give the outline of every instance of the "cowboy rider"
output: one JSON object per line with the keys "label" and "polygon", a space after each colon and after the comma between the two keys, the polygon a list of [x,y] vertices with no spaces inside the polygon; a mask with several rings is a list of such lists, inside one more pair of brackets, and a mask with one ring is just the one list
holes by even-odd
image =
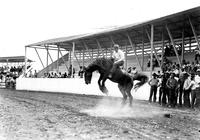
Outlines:
{"label": "cowboy rider", "polygon": [[116,67],[123,66],[124,65],[125,57],[124,53],[120,48],[119,50],[119,45],[118,44],[114,44],[113,46],[114,50],[112,56],[113,60],[114,58],[114,63],[109,75],[110,79],[112,77],[112,73],[118,68]]}

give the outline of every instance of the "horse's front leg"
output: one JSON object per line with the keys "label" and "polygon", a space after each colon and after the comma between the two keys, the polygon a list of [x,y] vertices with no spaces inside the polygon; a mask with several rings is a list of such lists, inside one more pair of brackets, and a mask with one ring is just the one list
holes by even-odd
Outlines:
{"label": "horse's front leg", "polygon": [[104,87],[103,87],[101,82],[104,76],[105,75],[101,74],[98,81],[99,88],[104,94]]}
{"label": "horse's front leg", "polygon": [[103,91],[101,92],[108,94],[108,90],[105,85],[106,79],[107,81],[107,76],[104,76],[102,80],[102,85]]}

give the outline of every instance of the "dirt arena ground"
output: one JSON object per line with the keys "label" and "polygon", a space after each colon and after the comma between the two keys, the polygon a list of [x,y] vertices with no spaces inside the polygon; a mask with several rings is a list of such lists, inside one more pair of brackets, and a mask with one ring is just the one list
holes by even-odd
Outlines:
{"label": "dirt arena ground", "polygon": [[162,107],[155,103],[150,104],[146,101],[134,100],[134,104],[132,108],[126,106],[122,107],[120,104],[120,98],[81,95],[73,94],[62,94],[20,91],[0,89],[0,140],[27,140],[31,139],[38,140],[83,140],[107,139],[112,140],[133,140],[137,139],[148,140],[162,140],[170,139],[177,140],[195,140],[200,139],[200,111],[198,110],[179,108],[174,109]]}

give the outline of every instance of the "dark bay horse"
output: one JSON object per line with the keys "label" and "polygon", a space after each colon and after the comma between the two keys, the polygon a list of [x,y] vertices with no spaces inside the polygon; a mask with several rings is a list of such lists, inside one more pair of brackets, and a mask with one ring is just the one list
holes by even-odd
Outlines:
{"label": "dark bay horse", "polygon": [[148,81],[148,77],[146,75],[139,73],[135,74],[134,76],[130,76],[128,73],[124,72],[119,68],[117,68],[115,72],[112,73],[112,78],[109,78],[108,76],[113,65],[114,61],[112,58],[106,58],[102,57],[104,58],[98,58],[95,60],[85,68],[84,72],[85,72],[84,76],[86,85],[91,83],[92,75],[93,71],[97,71],[101,74],[100,75],[98,82],[99,87],[102,92],[107,94],[108,91],[105,85],[105,81],[108,79],[112,81],[113,82],[118,83],[118,87],[123,96],[123,102],[121,103],[125,104],[127,97],[129,97],[130,107],[132,104],[132,99],[131,90],[133,87],[133,82],[134,80],[138,80],[139,82],[135,84],[134,89],[137,89]]}

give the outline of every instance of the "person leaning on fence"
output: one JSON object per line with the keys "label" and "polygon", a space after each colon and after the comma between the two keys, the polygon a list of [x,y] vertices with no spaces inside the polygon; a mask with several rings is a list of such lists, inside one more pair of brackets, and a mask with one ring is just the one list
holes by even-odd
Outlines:
{"label": "person leaning on fence", "polygon": [[170,78],[168,79],[166,84],[169,90],[169,97],[168,101],[169,99],[168,103],[168,107],[175,107],[177,101],[176,100],[176,92],[178,87],[178,83],[176,79],[175,80],[175,75],[176,74],[172,73],[170,74]]}
{"label": "person leaning on fence", "polygon": [[152,102],[152,95],[153,97],[153,102],[156,102],[156,99],[157,89],[159,85],[159,81],[157,77],[157,74],[155,73],[154,72],[152,76],[153,76],[152,80],[151,78],[148,83],[151,87],[150,86],[150,91],[149,102]]}

